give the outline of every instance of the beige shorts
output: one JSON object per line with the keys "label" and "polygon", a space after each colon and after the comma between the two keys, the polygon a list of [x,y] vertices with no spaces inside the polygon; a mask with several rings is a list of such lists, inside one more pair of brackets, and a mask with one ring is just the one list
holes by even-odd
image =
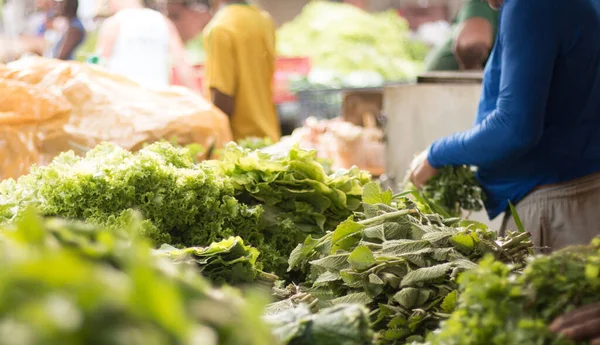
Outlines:
{"label": "beige shorts", "polygon": [[[577,180],[533,191],[516,205],[516,209],[526,231],[531,232],[533,241],[538,252],[547,253],[572,245],[588,244],[593,238],[600,235],[600,174],[595,174]],[[501,230],[501,236],[507,230],[516,230],[516,225],[511,214],[507,212],[504,218]]]}

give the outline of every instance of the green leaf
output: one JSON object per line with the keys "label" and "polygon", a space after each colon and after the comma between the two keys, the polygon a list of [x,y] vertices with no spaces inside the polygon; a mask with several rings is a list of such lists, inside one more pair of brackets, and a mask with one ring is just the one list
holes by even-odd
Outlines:
{"label": "green leaf", "polygon": [[487,225],[483,224],[483,223],[472,220],[462,220],[456,224],[455,227],[460,228],[466,228],[472,230],[487,230],[489,229]]}
{"label": "green leaf", "polygon": [[401,285],[402,287],[409,286],[414,286],[421,283],[439,280],[440,278],[444,278],[447,274],[453,267],[453,263],[447,263],[434,266],[421,268],[410,272],[402,279]]}
{"label": "green leaf", "polygon": [[297,245],[290,255],[288,261],[289,266],[288,271],[290,271],[298,267],[314,253],[314,251],[321,243],[320,239],[315,239],[311,237],[313,236],[308,236],[303,243]]}
{"label": "green leaf", "polygon": [[435,232],[425,233],[422,238],[424,240],[429,242],[433,244],[438,244],[436,243],[441,242],[443,243],[447,241],[452,236],[457,233],[457,230],[450,228],[444,228],[443,230],[439,232]]}
{"label": "green leaf", "polygon": [[376,262],[375,258],[372,251],[368,247],[364,246],[359,246],[352,252],[348,258],[348,261],[352,267],[358,271],[363,271],[368,269],[372,267]]}
{"label": "green leaf", "polygon": [[406,309],[410,310],[416,305],[419,297],[419,289],[415,288],[409,287],[408,288],[404,288],[398,292],[393,296],[393,299]]}
{"label": "green leaf", "polygon": [[359,293],[354,293],[331,300],[332,305],[345,304],[360,304],[365,305],[369,304],[374,300],[365,293],[361,292]]}
{"label": "green leaf", "polygon": [[385,283],[380,277],[373,273],[368,275],[370,276],[368,277],[370,285],[371,284],[380,285],[384,285]]}
{"label": "green leaf", "polygon": [[475,250],[476,244],[473,237],[469,234],[465,233],[454,234],[450,239],[450,241],[454,247],[458,249],[462,253],[467,255],[471,253]]}
{"label": "green leaf", "polygon": [[432,293],[429,289],[425,289],[421,288],[422,289],[419,289],[418,297],[415,305],[418,307],[423,306],[429,299],[432,294]]}
{"label": "green leaf", "polygon": [[364,203],[373,205],[377,204],[381,204],[390,205],[392,201],[393,196],[392,191],[388,189],[388,190],[382,193],[381,187],[376,182],[372,182],[365,185],[363,191],[363,201]]}
{"label": "green leaf", "polygon": [[518,230],[518,232],[522,233],[525,232],[525,229],[523,225],[516,209],[510,200],[508,201],[510,210]]}
{"label": "green leaf", "polygon": [[354,271],[351,269],[341,270],[340,273],[345,285],[353,289],[365,289],[365,284],[367,279],[367,272],[362,273]]}
{"label": "green leaf", "polygon": [[339,250],[349,250],[360,241],[360,236],[361,232],[365,229],[365,226],[353,221],[349,219],[340,224],[333,233],[332,239],[331,241],[333,245],[331,251],[332,254],[334,254]]}
{"label": "green leaf", "polygon": [[342,279],[341,273],[337,272],[333,272],[327,271],[319,276],[314,282],[314,286],[317,286],[337,281]]}
{"label": "green leaf", "polygon": [[394,223],[384,223],[386,224],[375,225],[377,226],[370,227],[364,230],[363,235],[366,238],[371,239],[375,239],[379,240],[383,243],[386,239],[385,232],[385,226],[388,224],[395,224],[397,227],[398,225]]}
{"label": "green leaf", "polygon": [[441,305],[440,306],[441,311],[444,313],[448,314],[452,313],[455,309],[457,304],[458,297],[458,293],[455,289],[445,297]]}
{"label": "green leaf", "polygon": [[379,256],[400,256],[404,254],[408,254],[420,251],[421,249],[431,248],[430,242],[425,240],[396,240],[385,242]]}
{"label": "green leaf", "polygon": [[334,255],[331,255],[321,259],[315,260],[309,263],[314,266],[320,267],[329,271],[338,272],[343,269],[350,267],[348,260],[349,258],[349,254],[338,254]]}

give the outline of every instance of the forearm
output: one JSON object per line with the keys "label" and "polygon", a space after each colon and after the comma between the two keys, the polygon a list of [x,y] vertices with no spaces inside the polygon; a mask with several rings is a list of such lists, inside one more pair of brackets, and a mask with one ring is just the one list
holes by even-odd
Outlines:
{"label": "forearm", "polygon": [[[559,45],[559,35],[555,9],[539,6],[542,0],[514,1],[504,6],[497,48],[489,70],[484,77],[485,89],[483,96],[491,98],[482,100],[486,103],[494,102],[496,109],[471,130],[444,138],[434,143],[429,152],[430,163],[437,168],[447,165],[469,164],[484,167],[521,156],[534,148],[542,138],[544,130],[547,102],[550,96],[550,87],[553,76],[554,64]],[[532,23],[531,18],[535,13],[536,21]],[[497,87],[498,92],[488,91]]]}
{"label": "forearm", "polygon": [[431,165],[437,169],[443,166],[470,165],[482,167],[513,157],[517,157],[526,153],[536,144],[540,136],[533,127],[518,128],[523,125],[514,122],[507,116],[497,111],[480,124],[465,132],[457,133],[434,142],[430,148],[428,158]]}
{"label": "forearm", "polygon": [[234,106],[235,102],[233,97],[225,94],[214,88],[211,88],[212,99],[212,103],[230,118],[234,112]]}

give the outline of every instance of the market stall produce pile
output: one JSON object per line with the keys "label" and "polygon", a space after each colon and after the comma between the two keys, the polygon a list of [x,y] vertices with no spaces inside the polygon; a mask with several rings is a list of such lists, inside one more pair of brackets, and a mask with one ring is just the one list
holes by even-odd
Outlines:
{"label": "market stall produce pile", "polygon": [[[4,226],[0,232],[0,345],[92,344],[105,345],[164,345],[168,344],[237,345],[273,345],[277,344],[261,321],[262,299],[244,296],[230,288],[216,290],[204,279],[195,273],[192,266],[176,266],[166,260],[153,257],[148,243],[134,236],[120,237],[112,230],[56,220],[41,221],[33,212],[26,212],[16,226]],[[93,242],[74,244],[72,238],[81,238],[82,232],[93,233],[95,238]],[[139,230],[140,223],[132,222],[120,231],[131,234]]]}
{"label": "market stall produce pile", "polygon": [[[55,344],[135,344],[282,345],[339,345],[396,344],[429,341],[430,345],[443,344],[510,344],[573,344],[552,335],[546,325],[561,312],[600,300],[599,243],[530,261],[532,246],[527,232],[510,232],[502,239],[480,222],[448,217],[448,213],[478,207],[480,194],[470,169],[464,166],[444,172],[422,192],[411,190],[395,195],[371,182],[368,174],[355,168],[328,174],[312,152],[293,147],[287,154],[268,154],[231,144],[223,151],[222,160],[196,163],[189,150],[161,142],[132,153],[111,144],[102,144],[80,158],[71,152],[60,155],[49,166],[32,168],[30,175],[0,183],[0,305],[0,335],[12,330],[11,337],[0,337],[0,344]],[[273,303],[267,306],[259,291],[272,294]],[[47,219],[37,219],[35,211]]]}
{"label": "market stall produce pile", "polygon": [[213,243],[207,247],[196,247],[180,249],[165,244],[155,252],[161,256],[167,257],[178,263],[186,263],[196,265],[201,274],[215,284],[244,285],[262,280],[270,289],[277,279],[277,276],[270,275],[257,269],[257,259],[260,254],[257,249],[246,245],[240,237],[231,237],[225,240]]}
{"label": "market stall produce pile", "polygon": [[440,206],[433,211],[438,212],[448,216],[460,216],[465,212],[475,212],[483,210],[485,196],[481,187],[475,177],[475,171],[472,167],[464,166],[448,166],[440,169],[439,173],[428,182],[422,189],[422,196],[435,206]]}
{"label": "market stall produce pile", "polygon": [[374,316],[373,326],[379,331],[378,344],[399,344],[418,339],[438,326],[440,321],[453,311],[457,296],[456,278],[463,272],[475,268],[477,261],[487,254],[510,263],[523,264],[531,249],[528,233],[511,233],[508,238],[500,239],[483,224],[457,219],[444,219],[436,215],[423,214],[416,203],[404,197],[394,199],[389,191],[384,193],[373,183],[365,187],[364,202],[364,212],[357,214],[357,220],[346,220],[334,231],[321,238],[309,238],[295,249],[290,256],[290,268],[300,267],[309,271],[310,293],[322,301],[327,300],[332,304],[345,303],[361,303],[369,306]]}
{"label": "market stall produce pile", "polygon": [[33,168],[30,174],[22,177],[18,181],[6,180],[0,184],[0,219],[11,220],[18,218],[27,205],[37,205],[44,216],[55,216],[118,228],[129,219],[133,210],[140,211],[145,220],[143,224],[143,234],[157,246],[168,244],[178,247],[206,246],[231,236],[239,236],[260,251],[262,267],[266,272],[285,273],[289,252],[309,234],[321,234],[332,229],[359,207],[363,184],[369,180],[369,175],[356,169],[327,175],[321,165],[315,161],[315,153],[294,149],[287,155],[278,157],[242,149],[233,144],[225,150],[223,160],[196,164],[187,151],[163,142],[151,145],[134,154],[111,144],[102,144],[80,157],[71,152],[60,155],[49,166]]}
{"label": "market stall produce pile", "polygon": [[457,307],[448,320],[442,323],[441,329],[428,337],[428,345],[472,345],[487,344],[494,345],[515,344],[524,345],[545,344],[564,345],[587,344],[587,342],[575,342],[565,339],[561,339],[551,333],[548,326],[558,317],[578,307],[594,303],[600,301],[600,240],[596,239],[590,246],[568,248],[548,256],[540,256],[531,261],[522,273],[509,265],[487,258],[475,270],[465,273],[459,278],[461,299]]}
{"label": "market stall produce pile", "polygon": [[[277,37],[277,50],[280,55],[293,57],[302,56],[310,56],[313,69],[324,71],[324,78],[316,76],[312,83],[330,84],[332,86],[339,82],[359,87],[360,81],[352,81],[352,72],[374,72],[385,80],[392,81],[405,80],[415,77],[421,70],[428,49],[423,43],[412,41],[408,23],[393,11],[372,14],[361,10],[351,5],[319,1],[312,1],[305,7],[299,16],[279,29]],[[374,79],[368,73],[364,75],[368,79]]]}

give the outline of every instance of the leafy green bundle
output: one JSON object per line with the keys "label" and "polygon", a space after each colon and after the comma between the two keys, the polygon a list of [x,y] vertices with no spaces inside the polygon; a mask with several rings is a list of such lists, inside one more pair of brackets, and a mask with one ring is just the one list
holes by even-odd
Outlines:
{"label": "leafy green bundle", "polygon": [[270,146],[274,144],[272,140],[271,139],[267,137],[263,138],[255,137],[251,137],[237,141],[237,144],[244,149],[255,150],[263,149],[264,148]]}
{"label": "leafy green bundle", "polygon": [[224,160],[196,164],[187,149],[176,148],[165,142],[153,144],[134,154],[111,144],[101,144],[80,158],[71,152],[61,154],[46,167],[34,167],[29,175],[21,177],[18,181],[8,180],[0,183],[0,222],[16,220],[28,204],[36,205],[43,215],[80,220],[117,229],[128,222],[132,210],[140,211],[145,220],[142,231],[156,246],[166,243],[179,247],[205,246],[233,236],[239,236],[260,251],[264,271],[285,274],[288,255],[308,234],[321,234],[334,227],[360,205],[362,187],[369,179],[369,175],[356,169],[331,175],[326,174],[323,167],[316,161],[314,152],[293,149],[288,156],[277,157],[242,149],[233,143],[224,151]]}
{"label": "leafy green bundle", "polygon": [[374,316],[374,326],[378,330],[381,343],[398,344],[418,339],[437,326],[454,308],[457,295],[456,277],[461,273],[476,267],[476,262],[487,254],[509,262],[522,263],[530,251],[529,233],[511,233],[512,240],[497,243],[496,234],[480,223],[455,219],[443,219],[438,215],[424,215],[412,201],[406,198],[393,199],[391,191],[381,192],[375,184],[365,186],[364,200],[373,204],[365,204],[363,214],[359,214],[360,221],[350,219],[344,222],[332,232],[319,239],[309,237],[290,254],[290,268],[302,267],[309,272],[312,283],[311,295],[334,304],[345,303],[359,303],[369,305]]}
{"label": "leafy green bundle", "polygon": [[323,1],[311,1],[304,8],[301,14],[278,30],[277,45],[278,53],[283,56],[310,56],[313,68],[330,71],[344,75],[357,71],[369,71],[376,72],[386,80],[396,81],[414,78],[419,73],[428,50],[425,44],[412,40],[408,22],[400,17],[394,10],[372,14],[347,4],[339,4]]}
{"label": "leafy green bundle", "polygon": [[269,275],[259,270],[256,265],[259,254],[258,250],[250,246],[245,245],[243,240],[239,237],[231,237],[218,243],[213,243],[207,247],[198,247],[178,249],[169,245],[163,245],[159,250],[155,252],[159,255],[167,257],[178,263],[184,263],[196,265],[203,276],[209,279],[214,283],[219,284],[241,285],[244,284],[255,283],[259,278],[264,281],[266,285],[273,285],[278,277]]}
{"label": "leafy green bundle", "polygon": [[549,326],[555,318],[578,307],[594,303],[600,301],[600,240],[594,240],[590,247],[576,247],[563,250],[548,256],[539,256],[529,263],[522,273],[514,273],[514,268],[489,258],[483,260],[478,268],[463,275],[459,278],[461,292],[458,306],[447,321],[442,324],[441,329],[428,337],[429,345],[477,345],[481,344],[500,345],[532,345],[536,344],[575,345],[572,341],[560,338],[550,332]]}
{"label": "leafy green bundle", "polygon": [[[328,175],[323,167],[316,159],[316,152],[292,148],[288,154],[277,156],[254,151],[245,150],[231,143],[227,148],[221,161],[207,162],[218,174],[228,177],[235,190],[235,196],[240,202],[250,206],[260,206],[260,210],[248,208],[242,212],[260,220],[260,226],[263,242],[259,243],[260,239],[247,237],[241,231],[233,235],[238,235],[259,248],[263,257],[263,262],[267,263],[279,273],[287,268],[287,257],[276,253],[289,253],[310,234],[321,234],[333,229],[360,207],[363,186],[370,181],[370,175],[355,168],[348,171],[341,171]],[[228,228],[239,229],[240,225],[232,225]]]}
{"label": "leafy green bundle", "polygon": [[365,307],[357,305],[340,305],[322,310],[313,314],[305,304],[272,314],[268,314],[263,318],[274,330],[273,332],[282,344],[295,345],[370,345],[373,341],[373,335],[369,323],[368,311]]}
{"label": "leafy green bundle", "polygon": [[484,194],[478,182],[475,177],[475,173],[473,169],[467,166],[462,166],[454,167],[448,166],[441,169],[438,175],[434,177],[423,187],[422,192],[425,198],[442,208],[442,210],[436,210],[451,216],[461,216],[462,211],[472,212],[473,211],[477,212],[483,209]]}
{"label": "leafy green bundle", "polygon": [[221,234],[226,216],[237,216],[239,206],[233,195],[233,189],[228,180],[218,176],[209,170],[199,168],[184,149],[177,149],[167,143],[155,143],[134,154],[115,145],[104,143],[88,152],[85,157],[78,157],[73,152],[63,153],[45,167],[33,168],[30,174],[22,177],[16,182],[9,180],[0,183],[0,209],[13,210],[16,218],[25,205],[32,204],[37,205],[43,215],[88,221],[95,224],[108,225],[118,228],[122,223],[121,218],[132,209],[139,210],[147,221],[143,234],[156,244],[170,243],[179,246],[206,245],[226,237]]}
{"label": "leafy green bundle", "polygon": [[[113,229],[94,228],[86,225],[53,220],[43,222],[30,213],[25,212],[16,227],[2,228],[0,235],[0,345],[37,344],[51,345],[55,344],[144,345],[204,344],[209,345],[268,345],[274,343],[269,331],[260,320],[261,306],[255,298],[245,302],[234,290],[215,290],[190,267],[174,265],[167,260],[159,259],[152,255],[149,244],[130,235],[139,231],[139,223],[132,223],[129,229],[121,229],[123,238]],[[79,236],[87,233],[94,233],[89,236]]]}

